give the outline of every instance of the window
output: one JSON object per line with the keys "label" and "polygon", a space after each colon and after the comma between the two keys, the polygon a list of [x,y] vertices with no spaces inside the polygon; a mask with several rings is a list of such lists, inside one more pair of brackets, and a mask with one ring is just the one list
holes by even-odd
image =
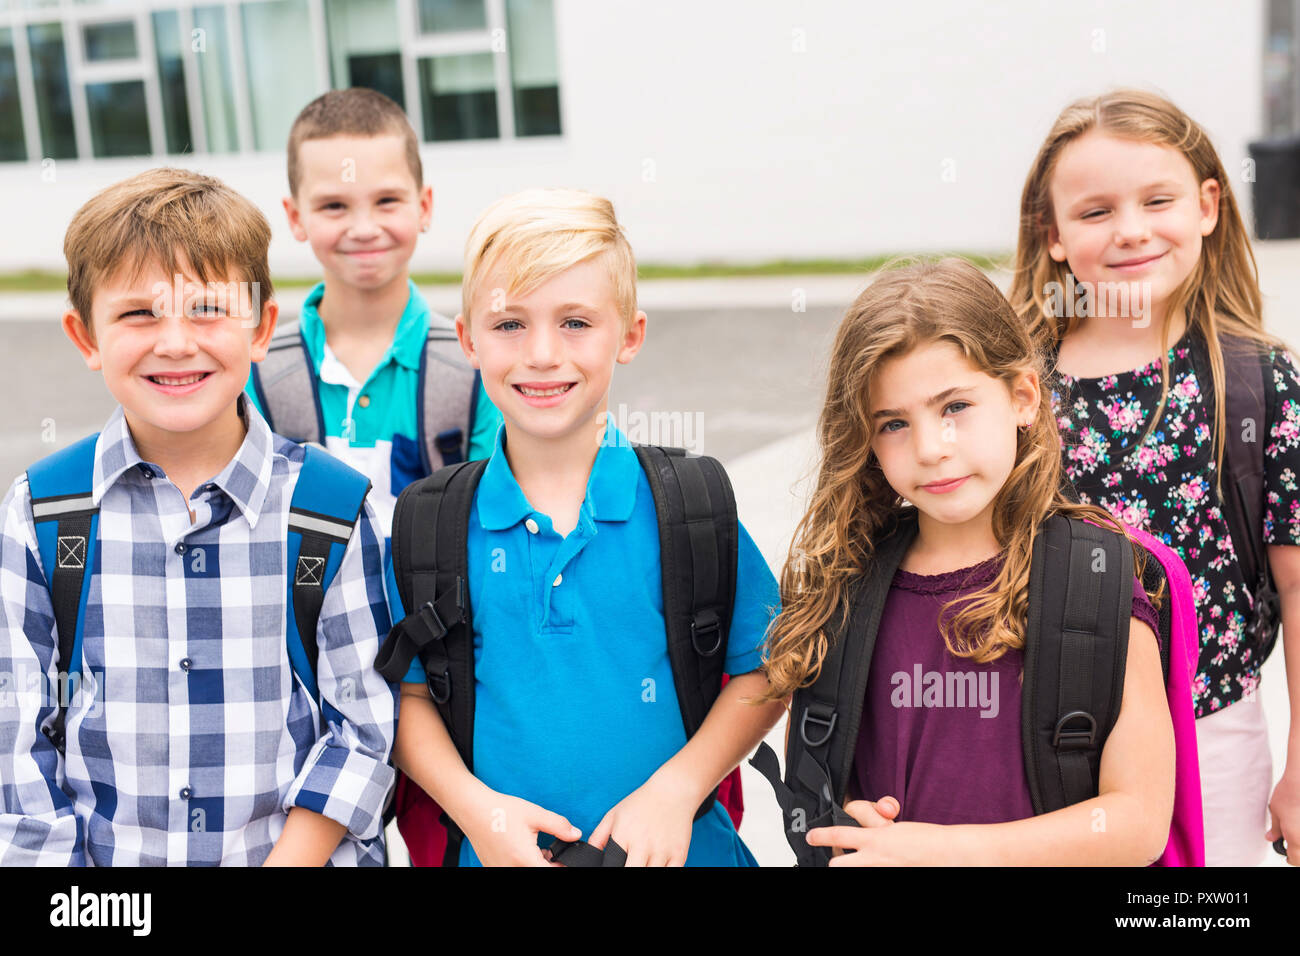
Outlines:
{"label": "window", "polygon": [[82,26],[82,39],[85,58],[88,62],[125,59],[134,60],[137,56],[135,25],[131,20],[87,23]]}
{"label": "window", "polygon": [[12,28],[0,28],[0,162],[26,159],[26,148],[21,107],[18,94],[17,72]]}
{"label": "window", "polygon": [[553,0],[0,0],[0,161],[283,150],[292,121],[303,106],[326,88],[369,87],[388,95],[404,109],[424,142],[507,139],[559,135],[562,129]]}
{"label": "window", "polygon": [[482,30],[487,28],[487,15],[484,0],[418,0],[418,14],[419,28],[422,33],[449,32]]}
{"label": "window", "polygon": [[1266,13],[1266,43],[1263,60],[1265,107],[1265,130],[1267,135],[1278,136],[1300,134],[1300,0],[1269,0]]}
{"label": "window", "polygon": [[61,22],[29,24],[28,39],[42,152],[44,158],[76,158],[77,149]]}

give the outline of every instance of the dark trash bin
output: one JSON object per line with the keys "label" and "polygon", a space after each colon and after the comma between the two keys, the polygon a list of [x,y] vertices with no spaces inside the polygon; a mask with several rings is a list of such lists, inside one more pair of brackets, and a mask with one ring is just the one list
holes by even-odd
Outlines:
{"label": "dark trash bin", "polygon": [[1290,138],[1261,141],[1249,144],[1250,157],[1254,163],[1253,205],[1256,237],[1260,239],[1300,239],[1300,136]]}

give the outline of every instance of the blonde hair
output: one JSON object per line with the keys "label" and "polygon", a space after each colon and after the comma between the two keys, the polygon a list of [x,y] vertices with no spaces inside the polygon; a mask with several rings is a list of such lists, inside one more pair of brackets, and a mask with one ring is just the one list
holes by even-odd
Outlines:
{"label": "blonde hair", "polygon": [[95,288],[126,268],[132,282],[154,261],[170,273],[180,273],[178,253],[182,255],[203,283],[226,280],[236,273],[243,282],[256,283],[261,303],[274,296],[267,257],[271,231],[267,219],[253,203],[217,179],[185,169],[163,167],[151,169],[107,187],[84,204],[73,217],[65,235],[64,252],[68,270],[67,286],[71,304],[89,330]]}
{"label": "blonde hair", "polygon": [[[870,569],[877,542],[909,508],[887,480],[873,451],[872,388],[882,364],[932,342],[954,343],[972,367],[1002,382],[1009,390],[1026,370],[1039,374],[1037,413],[1029,430],[1018,433],[1015,465],[993,501],[992,531],[1005,557],[997,577],[979,592],[947,602],[939,615],[939,628],[948,649],[956,656],[986,663],[1023,646],[1033,545],[1042,522],[1053,513],[1089,519],[1125,534],[1123,527],[1101,508],[1072,502],[1063,494],[1060,443],[1048,388],[1044,356],[1035,349],[1028,330],[988,278],[966,260],[950,258],[885,270],[852,304],[838,329],[831,357],[826,395],[818,426],[821,459],[810,507],[798,525],[781,576],[782,609],[769,632],[765,657],[771,688],[765,699],[781,699],[815,679],[835,636],[843,632],[851,583]],[[1142,564],[1144,552],[1134,544],[1135,560]],[[948,619],[958,602],[965,606]]]}
{"label": "blonde hair", "polygon": [[1145,441],[1161,419],[1169,391],[1168,342],[1173,316],[1185,309],[1188,328],[1196,330],[1207,343],[1216,413],[1214,426],[1216,483],[1222,473],[1226,428],[1225,376],[1220,335],[1229,335],[1265,347],[1281,346],[1280,341],[1264,331],[1258,271],[1228,176],[1205,130],[1170,101],[1154,93],[1124,88],[1068,105],[1057,118],[1033,162],[1023,189],[1014,276],[1008,295],[1013,308],[1033,333],[1039,345],[1053,354],[1079,322],[1079,317],[1054,315],[1045,290],[1065,286],[1069,263],[1053,261],[1048,251],[1048,230],[1055,222],[1050,193],[1051,178],[1063,149],[1093,128],[1117,137],[1174,148],[1189,161],[1198,184],[1213,178],[1220,186],[1219,214],[1216,228],[1203,241],[1200,258],[1185,282],[1173,293],[1161,329],[1161,399],[1139,444]]}
{"label": "blonde hair", "polygon": [[287,170],[290,193],[296,200],[301,180],[300,147],[304,141],[340,136],[361,138],[394,135],[401,138],[404,158],[414,180],[417,192],[423,188],[422,163],[419,153],[419,142],[406,114],[396,102],[382,93],[368,88],[355,87],[341,90],[333,90],[321,95],[302,109],[292,124],[287,145]]}
{"label": "blonde hair", "polygon": [[480,216],[467,239],[462,287],[462,311],[467,327],[471,319],[471,306],[486,276],[504,268],[508,278],[507,293],[524,296],[552,277],[577,264],[599,256],[608,270],[615,300],[625,331],[630,325],[636,312],[636,260],[609,200],[577,189],[528,189],[496,201]]}

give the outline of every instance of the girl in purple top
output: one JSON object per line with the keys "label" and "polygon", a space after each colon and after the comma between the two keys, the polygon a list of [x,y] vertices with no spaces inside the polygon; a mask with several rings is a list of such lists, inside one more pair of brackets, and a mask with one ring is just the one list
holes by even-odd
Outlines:
{"label": "girl in purple top", "polygon": [[[856,578],[871,571],[873,540],[906,509],[916,509],[918,533],[891,584],[873,652],[847,810],[862,826],[811,829],[807,843],[855,853],[837,857],[831,865],[932,864],[1148,864],[1161,855],[1169,830],[1174,792],[1174,742],[1155,633],[1156,614],[1136,580],[1121,712],[1103,748],[1098,797],[1034,817],[1020,747],[1021,668],[1033,541],[1042,521],[1059,512],[1123,531],[1101,508],[1073,503],[1062,492],[1058,437],[1043,363],[1026,330],[991,281],[965,261],[950,259],[883,273],[854,303],[838,331],[819,428],[823,456],[811,507],[799,525],[782,578],[782,611],[769,634],[768,671],[773,697],[784,697],[815,678]],[[1135,562],[1146,554],[1134,544]]]}

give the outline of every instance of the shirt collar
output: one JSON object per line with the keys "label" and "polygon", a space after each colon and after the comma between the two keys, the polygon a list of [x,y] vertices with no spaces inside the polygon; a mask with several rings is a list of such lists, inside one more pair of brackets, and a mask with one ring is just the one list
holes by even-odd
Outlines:
{"label": "shirt collar", "polygon": [[[640,466],[636,454],[625,434],[610,421],[607,425],[589,477],[584,504],[589,505],[594,519],[601,521],[626,521],[631,517],[635,504]],[[512,472],[505,453],[506,428],[503,423],[498,429],[494,449],[480,482],[477,507],[479,522],[486,531],[506,530],[521,521],[535,510],[527,500]]]}
{"label": "shirt collar", "polygon": [[[428,334],[430,310],[426,301],[412,280],[408,276],[408,300],[394,333],[389,349],[379,364],[381,366],[390,359],[413,371],[418,371]],[[321,282],[314,287],[304,301],[299,318],[300,331],[316,366],[320,368],[325,346],[325,330],[317,308],[325,293],[325,283]]]}
{"label": "shirt collar", "polygon": [[[273,466],[273,438],[269,426],[253,404],[241,393],[238,399],[239,411],[247,426],[247,433],[235,456],[209,484],[217,486],[238,506],[251,527],[255,527],[268,495]],[[133,469],[145,464],[137,451],[122,409],[119,404],[97,439],[93,481],[93,501],[98,508],[108,488]]]}

